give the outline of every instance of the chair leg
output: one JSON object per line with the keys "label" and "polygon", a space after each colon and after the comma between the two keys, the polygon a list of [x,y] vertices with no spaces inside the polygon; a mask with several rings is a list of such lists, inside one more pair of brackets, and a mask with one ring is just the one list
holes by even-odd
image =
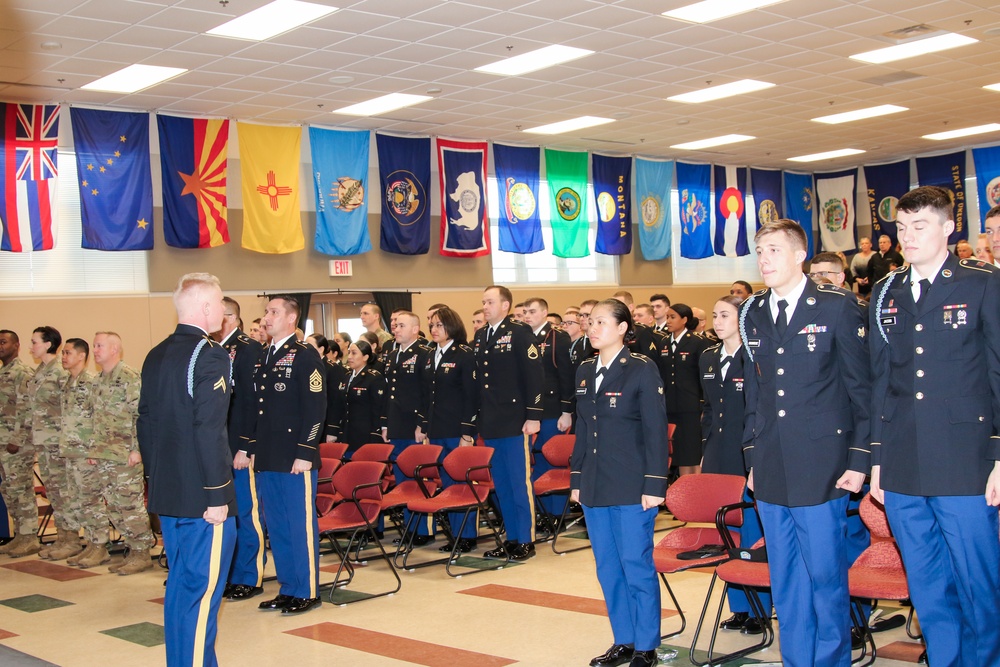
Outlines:
{"label": "chair leg", "polygon": [[[503,549],[505,556],[504,561],[500,562],[498,560],[496,567],[487,569],[468,569],[463,572],[452,572],[452,566],[457,560],[459,545],[458,538],[454,542],[453,549],[445,565],[447,574],[452,577],[458,578],[466,574],[474,574],[488,571],[501,569],[511,562],[510,554],[502,540],[500,533],[494,521],[488,519],[488,523],[498,546]],[[460,527],[456,530],[456,535],[461,535],[471,515],[474,515],[477,509],[483,511],[483,506],[475,507],[466,508]]]}
{"label": "chair leg", "polygon": [[661,572],[659,575],[673,604],[674,607],[677,611],[680,618],[681,624],[680,628],[676,631],[661,635],[661,641],[681,634],[686,630],[686,618],[680,605],[668,582],[665,574]]}
{"label": "chair leg", "polygon": [[[851,664],[860,667],[866,667],[874,663],[876,656],[876,645],[866,618],[864,616],[860,601],[852,598],[850,607],[852,627],[862,632],[864,642],[860,651],[860,655],[852,660]],[[868,654],[869,645],[871,649],[871,654],[866,661],[865,659]]]}
{"label": "chair leg", "polygon": [[[408,569],[407,562],[409,556],[413,549],[412,545],[415,535],[416,522],[418,518],[426,515],[422,513],[412,512],[401,534],[400,542],[393,557],[393,562],[396,568]],[[402,555],[402,562],[399,561]]]}
{"label": "chair leg", "polygon": [[913,607],[911,601],[910,609],[907,617],[905,629],[907,634],[911,639],[918,640],[924,639],[922,633],[915,633],[912,629],[912,625],[915,614],[915,607]]}
{"label": "chair leg", "polygon": [[726,663],[746,656],[769,647],[773,643],[774,633],[770,621],[770,614],[764,609],[759,597],[755,590],[749,587],[740,587],[746,594],[751,607],[751,614],[760,621],[763,631],[760,640],[749,646],[721,656],[715,655],[714,651],[723,609],[726,602],[726,594],[731,584],[724,582],[722,593],[712,626],[712,630],[705,662],[695,659],[695,650],[711,600],[717,578],[717,573],[713,573],[704,604],[693,636],[689,654],[692,663],[701,667]]}
{"label": "chair leg", "polygon": [[[566,522],[566,518],[568,514],[570,505],[570,496],[567,495],[563,510],[556,525],[555,534],[552,541],[552,549],[554,553],[560,555],[577,551],[591,548],[590,543],[570,549],[559,550],[556,546],[559,536],[567,526]],[[568,525],[573,525],[580,519],[576,519]]]}

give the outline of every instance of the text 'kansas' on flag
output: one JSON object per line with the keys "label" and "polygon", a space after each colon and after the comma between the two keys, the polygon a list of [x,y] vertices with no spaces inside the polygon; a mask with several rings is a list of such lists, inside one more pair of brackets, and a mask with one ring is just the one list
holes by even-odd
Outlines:
{"label": "text 'kansas' on flag", "polygon": [[53,249],[55,242],[54,214],[57,178],[57,154],[59,106],[0,103],[0,120],[3,124],[0,130],[0,250],[15,252]]}
{"label": "text 'kansas' on flag", "polygon": [[440,255],[452,257],[477,257],[488,255],[490,251],[486,183],[488,143],[484,142],[457,141],[438,138],[437,142],[441,200]]}
{"label": "text 'kansas' on flag", "polygon": [[368,175],[370,140],[370,131],[344,131],[310,127],[309,134],[317,215],[315,247],[318,252],[336,256],[349,256],[367,252],[372,249],[368,227],[368,199],[370,195]]}
{"label": "text 'kansas' on flag", "polygon": [[280,127],[256,125],[242,122],[237,124],[241,170],[244,215],[242,244],[244,248],[262,253],[281,254],[302,250],[305,244],[301,221],[299,176],[301,133],[300,127]]}

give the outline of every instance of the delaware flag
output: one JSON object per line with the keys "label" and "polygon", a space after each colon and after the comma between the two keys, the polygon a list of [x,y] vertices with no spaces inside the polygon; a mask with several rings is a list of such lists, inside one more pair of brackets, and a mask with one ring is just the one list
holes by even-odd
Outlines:
{"label": "delaware flag", "polygon": [[812,175],[783,172],[783,176],[785,199],[785,211],[788,218],[799,223],[805,232],[807,239],[807,259],[812,257],[814,252],[813,229],[813,217],[815,209],[815,193]]}
{"label": "delaware flag", "polygon": [[282,254],[302,250],[305,244],[301,221],[299,175],[301,132],[300,127],[276,127],[237,123],[242,175],[242,194],[244,210],[242,245],[246,249],[269,254]]}
{"label": "delaware flag", "polygon": [[211,248],[230,242],[227,220],[227,158],[229,121],[217,119],[196,119],[157,115],[161,162],[164,222],[164,234],[167,245],[183,248]]}
{"label": "delaware flag", "polygon": [[525,254],[541,251],[544,247],[538,204],[540,184],[540,149],[536,147],[518,147],[494,143],[493,150],[495,171],[500,197],[499,234],[499,246],[501,251]]}
{"label": "delaware flag", "polygon": [[440,255],[452,257],[479,257],[490,254],[486,184],[488,143],[484,142],[465,142],[437,138],[437,145],[441,200]]}
{"label": "delaware flag", "polygon": [[430,157],[430,138],[408,138],[376,134],[382,203],[381,218],[380,248],[387,252],[411,255],[428,253],[430,244],[430,214],[429,187],[431,178]]}
{"label": "delaware flag", "polygon": [[595,246],[595,252],[610,255],[622,255],[630,253],[632,248],[631,183],[632,161],[631,157],[611,157],[593,154],[592,159],[592,176],[598,221],[598,227]]}
{"label": "delaware flag", "polygon": [[568,152],[545,149],[546,173],[550,198],[550,214],[553,239],[553,255],[565,258],[574,258],[589,256],[588,239],[589,223],[586,198],[588,153],[584,152]]}
{"label": "delaware flag", "polygon": [[747,239],[745,201],[746,191],[747,169],[727,166],[714,165],[714,186],[718,205],[714,243],[715,254],[732,257],[749,255]]}
{"label": "delaware flag", "polygon": [[987,214],[992,207],[1000,204],[1000,147],[988,147],[986,148],[976,148],[972,149],[976,174],[979,206],[981,219],[985,220]]}
{"label": "delaware flag", "polygon": [[0,130],[0,250],[15,252],[52,249],[55,244],[55,227],[53,221],[57,188],[57,148],[59,113],[59,105],[0,104],[0,118],[3,124]]}
{"label": "delaware flag", "polygon": [[636,201],[640,219],[639,232],[640,247],[644,259],[651,261],[661,260],[669,257],[671,249],[671,235],[670,195],[673,188],[674,172],[674,163],[670,161],[658,161],[635,158],[636,182]]}
{"label": "delaware flag", "polygon": [[710,257],[714,254],[710,229],[710,192],[712,171],[710,165],[698,165],[676,162],[679,203],[679,214],[682,235],[680,245],[681,256],[690,259],[700,259]]}
{"label": "delaware flag", "polygon": [[965,191],[966,165],[966,155],[964,150],[945,155],[918,158],[916,160],[918,183],[922,186],[930,185],[939,186],[949,190],[953,194],[955,231],[949,236],[948,243],[953,244],[960,240],[968,238],[968,230]]}
{"label": "delaware flag", "polygon": [[340,131],[309,127],[309,133],[315,189],[316,217],[315,249],[327,255],[346,256],[364,253],[372,249],[368,227],[368,174],[370,135],[369,131]]}
{"label": "delaware flag", "polygon": [[79,181],[83,235],[82,248],[103,250],[147,250],[153,247],[153,210],[149,139],[149,118],[147,113],[118,112],[73,108],[71,114]]}
{"label": "delaware flag", "polygon": [[876,244],[879,236],[886,233],[891,239],[894,247],[896,243],[896,206],[899,198],[909,190],[910,176],[910,163],[908,159],[894,163],[872,166],[864,166],[868,199],[872,223],[872,238]]}
{"label": "delaware flag", "polygon": [[766,222],[772,222],[784,217],[783,213],[784,207],[781,195],[782,181],[782,175],[781,171],[750,168],[751,190],[757,211],[756,220],[756,227],[757,231]]}
{"label": "delaware flag", "polygon": [[821,250],[830,252],[843,251],[853,251],[856,247],[855,229],[856,225],[856,187],[857,169],[841,172],[816,174],[816,194],[818,203]]}

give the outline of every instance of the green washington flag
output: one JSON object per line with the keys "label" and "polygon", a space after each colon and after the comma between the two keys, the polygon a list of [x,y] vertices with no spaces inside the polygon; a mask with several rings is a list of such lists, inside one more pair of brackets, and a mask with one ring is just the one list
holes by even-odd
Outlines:
{"label": "green washington flag", "polygon": [[585,257],[590,254],[588,246],[587,178],[588,164],[588,152],[568,152],[545,149],[546,176],[550,197],[550,214],[553,237],[553,254],[558,257],[569,258]]}

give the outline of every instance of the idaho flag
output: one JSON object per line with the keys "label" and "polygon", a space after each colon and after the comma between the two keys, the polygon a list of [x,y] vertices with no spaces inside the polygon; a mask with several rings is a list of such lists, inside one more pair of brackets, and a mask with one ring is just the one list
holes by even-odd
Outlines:
{"label": "idaho flag", "polygon": [[493,148],[495,171],[501,200],[499,220],[499,246],[501,251],[525,254],[541,251],[544,247],[538,204],[540,180],[540,149],[536,147],[519,147],[494,143]]}
{"label": "idaho flag", "polygon": [[430,157],[430,138],[408,138],[376,134],[381,190],[381,221],[380,248],[387,252],[411,255],[428,253],[430,244],[430,215],[429,186],[431,178]]}
{"label": "idaho flag", "polygon": [[653,261],[665,259],[670,256],[672,239],[670,210],[671,192],[673,188],[674,163],[670,161],[655,161],[636,158],[636,199],[640,218],[639,233],[640,246],[644,259]]}
{"label": "idaho flag", "polygon": [[894,247],[896,243],[896,206],[899,198],[909,190],[910,172],[910,160],[903,160],[895,163],[864,167],[867,189],[867,198],[869,203],[872,225],[872,238],[877,240],[880,235],[885,234],[891,238]]}
{"label": "idaho flag", "polygon": [[679,214],[682,235],[680,246],[681,256],[690,259],[699,259],[711,257],[714,253],[710,231],[710,204],[711,167],[707,165],[699,165],[676,162],[679,203]]}
{"label": "idaho flag", "polygon": [[989,147],[972,149],[976,174],[979,206],[981,219],[985,220],[987,214],[992,207],[1000,204],[1000,147]]}
{"label": "idaho flag", "polygon": [[960,240],[968,239],[968,232],[965,191],[966,163],[966,155],[964,150],[949,154],[936,156],[916,158],[916,163],[919,186],[940,186],[950,191],[953,195],[955,231],[949,236],[948,243],[953,244]]}
{"label": "idaho flag", "polygon": [[370,131],[339,131],[310,127],[309,132],[315,188],[316,212],[315,248],[319,252],[330,255],[346,256],[364,253],[372,249],[368,227],[368,200],[370,184],[368,178]]}
{"label": "idaho flag", "polygon": [[631,183],[632,161],[630,157],[611,157],[593,154],[592,159],[592,177],[598,221],[598,227],[595,248],[596,252],[609,255],[622,255],[630,253],[632,248]]}
{"label": "idaho flag", "polygon": [[813,217],[815,209],[815,193],[812,174],[800,174],[789,172],[782,172],[783,176],[785,197],[785,209],[788,219],[798,222],[805,232],[807,239],[807,259],[812,257],[814,249],[813,232]]}
{"label": "idaho flag", "polygon": [[164,234],[167,245],[183,248],[211,248],[230,242],[227,220],[227,158],[229,121],[218,119],[196,119],[157,115],[161,162],[164,222]]}
{"label": "idaho flag", "polygon": [[277,127],[237,123],[242,176],[242,195],[244,212],[242,246],[247,249],[267,254],[282,254],[302,250],[305,245],[300,212],[299,176],[301,127]]}
{"label": "idaho flag", "polygon": [[452,257],[478,257],[490,254],[489,242],[488,213],[486,195],[486,181],[488,144],[484,142],[464,142],[438,138],[437,142],[441,200],[440,255]]}
{"label": "idaho flag", "polygon": [[553,255],[565,258],[574,258],[589,256],[588,239],[589,221],[587,207],[587,172],[588,154],[584,152],[567,152],[545,149],[546,175],[550,196],[550,220],[553,237]]}
{"label": "idaho flag", "polygon": [[53,249],[55,242],[55,228],[53,224],[53,214],[57,188],[57,154],[59,111],[59,105],[0,104],[0,230],[0,250],[15,252]]}
{"label": "idaho flag", "polygon": [[782,189],[782,171],[751,168],[750,172],[751,184],[751,190],[757,211],[756,220],[756,227],[757,231],[766,222],[772,222],[784,217],[783,212],[784,208],[781,195]]}
{"label": "idaho flag", "polygon": [[716,255],[732,257],[749,255],[746,226],[746,211],[745,202],[747,190],[747,169],[717,165],[714,168],[714,183],[716,198],[718,205],[717,218],[714,241],[714,247]]}
{"label": "idaho flag", "polygon": [[120,112],[72,108],[71,117],[79,180],[83,237],[82,248],[113,251],[126,250],[147,250],[153,247],[153,210],[149,139],[149,118],[147,113]]}

